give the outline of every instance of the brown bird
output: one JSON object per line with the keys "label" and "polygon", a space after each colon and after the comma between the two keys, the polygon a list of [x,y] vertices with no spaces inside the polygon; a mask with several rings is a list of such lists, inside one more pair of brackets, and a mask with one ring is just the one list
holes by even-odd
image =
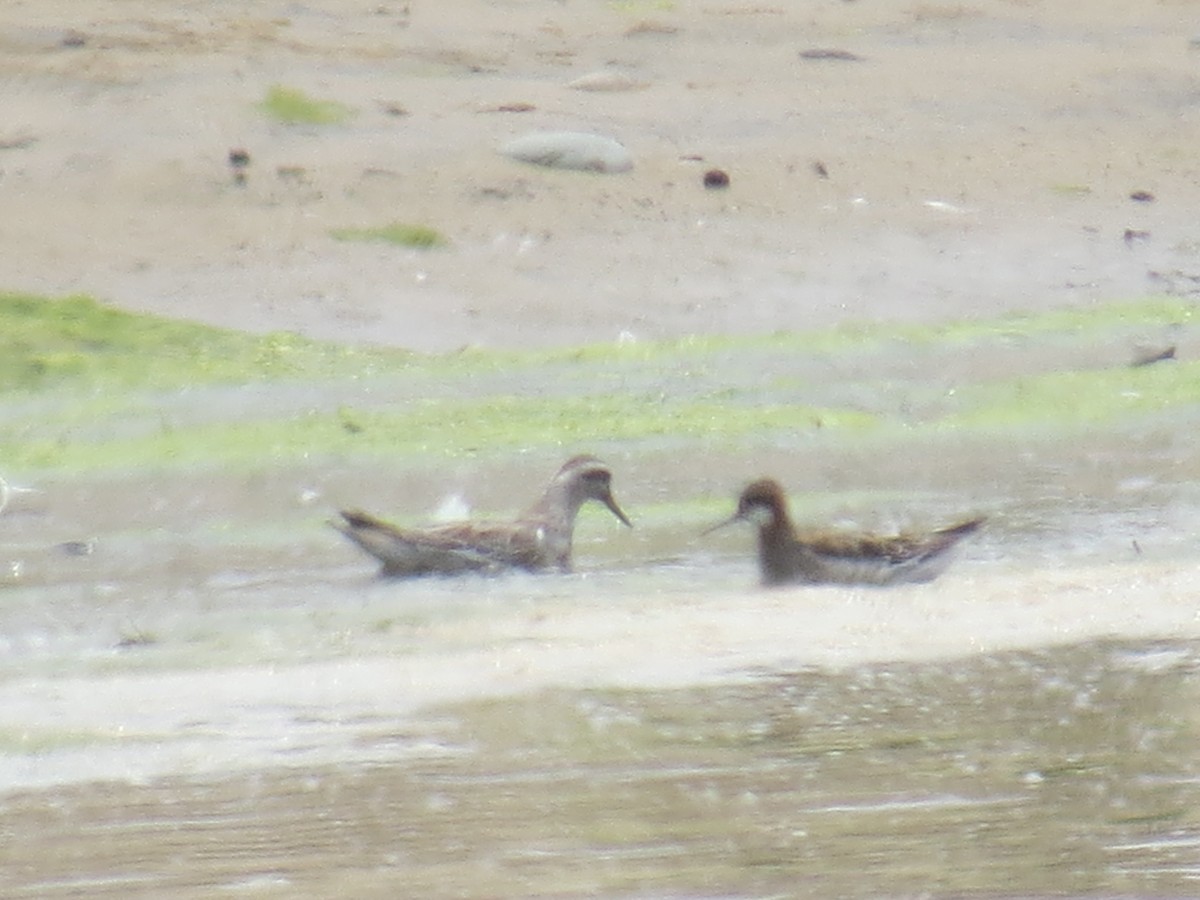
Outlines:
{"label": "brown bird", "polygon": [[740,495],[737,509],[732,517],[708,529],[707,533],[735,522],[748,521],[759,526],[758,557],[763,584],[770,585],[793,583],[833,583],[879,585],[927,582],[937,577],[949,562],[949,551],[964,537],[976,531],[985,522],[982,516],[924,534],[888,536],[812,531],[797,533],[789,516],[786,497],[782,487],[772,479],[760,479],[748,485]]}
{"label": "brown bird", "polygon": [[329,523],[382,564],[382,574],[395,577],[409,577],[433,574],[453,575],[468,572],[496,572],[508,569],[541,570],[553,567],[564,572],[570,571],[574,523],[580,507],[588,500],[601,501],[625,526],[633,526],[612,495],[610,469],[594,456],[580,455],[568,460],[550,482],[540,500],[512,522],[462,522],[421,529],[402,529],[358,510],[342,510],[340,519]]}

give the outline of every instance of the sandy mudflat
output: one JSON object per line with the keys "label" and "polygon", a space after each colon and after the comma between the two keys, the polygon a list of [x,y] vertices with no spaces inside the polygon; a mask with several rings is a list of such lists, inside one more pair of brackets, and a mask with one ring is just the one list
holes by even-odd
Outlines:
{"label": "sandy mudflat", "polygon": [[[1193,48],[1193,4],[995,0],[948,2],[531,2],[288,3],[20,0],[0,6],[0,287],[53,293],[87,291],[122,306],[239,327],[441,350],[467,345],[528,346],[707,333],[806,328],[849,319],[938,319],[1200,289],[1200,50]],[[620,139],[635,157],[631,173],[598,175],[541,170],[499,157],[497,146],[535,128],[588,130]],[[356,114],[343,125],[300,127],[272,123],[257,106],[275,83],[351,106]],[[336,242],[328,229],[393,221],[429,224],[450,237],[450,248],[432,252]],[[226,157],[235,146],[251,154],[246,186],[233,185]],[[606,72],[631,90],[581,91],[567,85]],[[715,165],[730,173],[728,190],[705,191],[701,175]],[[860,59],[803,59],[813,49],[846,51]]]}

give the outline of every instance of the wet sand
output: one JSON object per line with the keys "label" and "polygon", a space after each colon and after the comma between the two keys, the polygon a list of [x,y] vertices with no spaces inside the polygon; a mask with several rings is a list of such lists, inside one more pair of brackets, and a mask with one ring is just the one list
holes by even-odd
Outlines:
{"label": "wet sand", "polygon": [[[738,3],[394,4],[359,10],[332,3],[295,5],[208,3],[201,9],[165,11],[157,2],[24,4],[0,13],[0,76],[5,82],[0,285],[51,293],[85,290],[122,306],[258,331],[293,330],[343,341],[373,341],[427,350],[482,346],[570,345],[619,338],[806,328],[847,320],[939,320],[1093,302],[1161,291],[1195,293],[1200,270],[1197,75],[1185,4],[979,3],[842,3],[810,8]],[[513,136],[540,129],[591,130],[618,138],[635,156],[633,172],[607,176],[545,171],[500,158],[495,149]],[[308,127],[273,124],[257,106],[276,83],[348,105],[357,113],[343,126]],[[335,242],[328,230],[398,221],[430,225],[448,235],[452,248],[434,253]],[[571,89],[572,80],[598,72],[620,74],[641,89],[601,92]],[[250,153],[246,186],[235,187],[226,158],[235,147]],[[706,192],[701,175],[712,166],[730,173],[730,189]],[[810,49],[843,49],[857,60],[801,58]]]}

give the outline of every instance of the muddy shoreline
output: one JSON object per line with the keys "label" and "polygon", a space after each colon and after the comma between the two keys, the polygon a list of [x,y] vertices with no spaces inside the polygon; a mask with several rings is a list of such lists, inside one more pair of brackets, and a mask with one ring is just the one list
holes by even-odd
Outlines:
{"label": "muddy shoreline", "polygon": [[[1179,5],[1141,3],[1135,22],[1123,4],[981,3],[884,8],[846,4],[809,10],[717,3],[603,5],[415,4],[352,12],[330,2],[277,10],[211,2],[200,14],[137,1],[115,10],[66,2],[14,7],[0,21],[6,112],[0,153],[6,209],[0,285],[52,294],[83,290],[125,307],[256,331],[296,331],[323,338],[443,351],[465,346],[524,347],[820,327],[844,321],[939,321],[1198,289],[1200,178],[1191,148],[1198,138],[1196,55]],[[610,176],[544,170],[501,158],[495,148],[518,133],[562,128],[612,134],[634,153],[634,171]],[[285,85],[354,110],[342,125],[296,126],[273,122],[260,105],[272,85]],[[329,230],[394,221],[435,227],[451,242],[434,252],[335,241]],[[596,71],[624,76],[641,90],[580,91],[570,82]],[[249,153],[245,185],[234,184],[227,158],[231,148]],[[702,174],[713,165],[730,172],[728,190],[704,190]],[[811,47],[842,48],[860,60],[805,59]]]}

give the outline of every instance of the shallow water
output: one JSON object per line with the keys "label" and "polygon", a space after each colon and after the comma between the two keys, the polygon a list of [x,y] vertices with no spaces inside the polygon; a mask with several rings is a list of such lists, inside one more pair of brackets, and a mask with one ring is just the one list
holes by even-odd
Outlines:
{"label": "shallow water", "polygon": [[[119,895],[748,897],[1189,894],[1195,876],[1191,698],[1200,630],[1195,542],[1200,506],[1195,409],[1170,399],[1168,377],[1140,386],[1163,392],[1163,408],[1059,429],[1041,419],[1009,429],[940,427],[960,394],[1020,374],[1126,365],[1127,328],[1101,348],[1085,332],[940,345],[873,340],[818,357],[748,343],[700,356],[640,354],[578,362],[469,368],[438,383],[439,399],[593,394],[597,378],[638,405],[659,396],[716,396],[715,414],[799,403],[876,413],[889,424],[871,431],[802,426],[732,433],[676,424],[566,449],[537,434],[528,451],[404,451],[382,460],[352,444],[306,460],[265,450],[240,467],[190,466],[176,459],[125,474],[42,474],[8,499],[0,525],[0,887],[5,896]],[[614,468],[616,495],[637,526],[626,531],[603,510],[586,509],[576,531],[576,574],[388,582],[323,522],[339,506],[363,506],[408,523],[460,498],[499,516],[522,506],[568,453],[596,451]],[[989,520],[935,584],[895,588],[759,589],[747,530],[702,531],[729,514],[741,483],[763,473],[784,481],[799,522],[884,529],[933,526],[982,512]],[[121,413],[55,414],[55,398],[13,405],[24,440],[71,445],[102,429],[173,429],[185,448],[188,424],[402,404],[427,395],[432,379],[416,370],[375,382],[285,383],[161,393]]]}
{"label": "shallow water", "polygon": [[[560,459],[555,452],[474,457],[263,461],[257,470],[184,469],[41,479],[12,497],[0,521],[0,743],[0,892],[7,896],[117,895],[762,897],[785,896],[1195,895],[1195,731],[1200,585],[1194,542],[1200,507],[1193,410],[1178,406],[1088,429],[945,433],[932,428],[853,440],[834,434],[751,435],[741,442],[654,437],[593,447],[614,467],[616,494],[637,525],[626,531],[602,510],[585,510],[576,537],[577,574],[386,582],[322,521],[344,503],[418,521],[456,493],[499,513],[517,508]],[[883,528],[934,525],[982,511],[990,520],[935,584],[886,589],[758,589],[747,531],[700,532],[729,513],[743,479],[770,472],[790,486],[797,520]],[[901,371],[918,351],[898,345],[876,374],[813,381],[893,409],[920,395],[925,370]],[[223,415],[222,391],[176,397],[180,415]],[[336,407],[346,386],[308,387],[308,403]]]}
{"label": "shallow water", "polygon": [[364,760],[331,765],[280,762],[263,769],[9,793],[3,802],[5,828],[0,885],[12,897],[252,894],[256,896],[580,896],[649,898],[823,896],[1194,896],[1200,879],[1200,761],[1196,755],[1200,646],[1196,642],[1093,642],[950,661],[745,672],[734,684],[666,690],[543,690],[524,696],[450,704],[408,723],[385,716],[353,723]]}
{"label": "shallow water", "polygon": [[[864,448],[821,471],[832,482],[867,464],[865,495],[797,498],[801,517],[888,525],[888,514],[930,523],[952,513],[985,510],[993,519],[936,583],[888,590],[841,588],[759,590],[750,551],[753,536],[736,528],[700,539],[701,528],[729,512],[733,499],[685,502],[697,480],[673,457],[613,458],[619,497],[639,526],[628,532],[599,510],[581,517],[575,575],[388,582],[321,522],[333,496],[369,496],[374,467],[280,468],[261,474],[71,481],[16,496],[3,519],[10,572],[0,596],[0,809],[0,894],[7,896],[581,896],[650,898],[820,896],[1194,896],[1198,877],[1196,705],[1200,651],[1192,464],[1179,440],[1103,433],[1081,441],[942,446],[938,468],[942,490],[887,492],[894,452]],[[770,448],[736,466],[773,468]],[[715,455],[705,472],[715,482],[727,466]],[[400,473],[395,491],[425,476]]]}

